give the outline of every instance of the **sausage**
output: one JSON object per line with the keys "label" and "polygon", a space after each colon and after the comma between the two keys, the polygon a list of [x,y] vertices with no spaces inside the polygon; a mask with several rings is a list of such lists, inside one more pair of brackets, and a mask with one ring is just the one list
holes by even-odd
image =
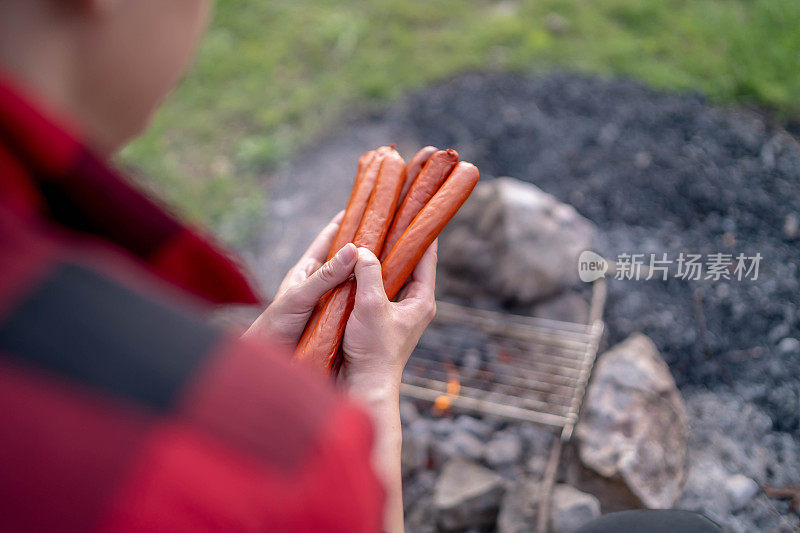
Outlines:
{"label": "sausage", "polygon": [[[363,185],[365,175],[376,155],[376,150],[371,150],[366,152],[359,158],[357,172],[345,211],[345,216],[343,217],[336,235],[329,251],[327,260],[331,259],[342,246],[351,240],[357,228],[357,224],[351,223],[359,213],[361,205],[366,206],[366,200],[362,199],[365,194],[371,193],[371,185]],[[344,227],[353,228],[352,232],[341,229]],[[348,233],[353,233],[351,234],[347,240]],[[360,223],[360,216],[358,219]]]}
{"label": "sausage", "polygon": [[426,250],[467,199],[479,180],[479,170],[473,165],[463,161],[458,163],[444,183],[409,225],[382,263],[382,275],[384,282],[384,288],[388,298],[393,299],[405,283]]}
{"label": "sausage", "polygon": [[[334,289],[320,302],[318,317],[316,311],[310,320],[298,346],[294,359],[328,371],[335,370],[338,366],[337,355],[347,321],[354,305],[356,284],[353,277]],[[395,150],[390,149],[381,162],[378,176],[353,241],[356,246],[369,248],[376,256],[380,253],[387,233],[397,207],[397,202],[405,177],[405,162]]]}
{"label": "sausage", "polygon": [[322,309],[332,293],[332,291],[327,291],[320,299],[315,306],[310,317],[307,322],[297,346],[294,353],[302,352],[307,344],[312,332],[319,321]]}
{"label": "sausage", "polygon": [[413,182],[414,182],[427,161],[438,149],[433,146],[426,146],[418,151],[407,165],[405,170],[406,174],[406,178],[400,195],[399,202],[403,202]]}
{"label": "sausage", "polygon": [[[382,159],[391,148],[388,146],[383,146],[377,149],[366,152],[359,159],[357,173],[348,203],[342,221],[329,251],[327,260],[331,259],[345,244],[352,241],[359,226],[378,175]],[[321,298],[308,321],[297,347],[296,352],[302,351],[319,319],[321,311],[333,291],[329,291]]]}
{"label": "sausage", "polygon": [[391,249],[411,222],[438,190],[449,175],[457,163],[459,158],[458,153],[453,149],[438,151],[431,155],[416,179],[409,189],[396,214],[386,238],[381,256],[381,260],[385,259]]}
{"label": "sausage", "polygon": [[315,321],[311,318],[295,351],[294,360],[312,367],[329,373],[338,366],[337,355],[347,322],[354,306],[355,301],[356,283],[352,277],[331,291],[326,299],[318,307],[319,311]]}
{"label": "sausage", "polygon": [[397,203],[405,177],[405,163],[400,155],[393,148],[383,159],[380,168],[380,173],[358,229],[353,240],[354,244],[358,247],[366,247],[378,256],[381,251],[387,234],[397,208]]}
{"label": "sausage", "polygon": [[386,145],[375,150],[367,152],[359,158],[358,170],[344,216],[330,249],[327,260],[329,260],[346,244],[352,241],[359,226],[377,178],[382,159],[390,148]]}

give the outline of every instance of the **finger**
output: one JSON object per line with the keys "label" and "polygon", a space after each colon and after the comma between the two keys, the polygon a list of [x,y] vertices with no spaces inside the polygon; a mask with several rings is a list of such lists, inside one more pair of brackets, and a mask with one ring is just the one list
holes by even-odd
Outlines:
{"label": "finger", "polygon": [[281,294],[301,282],[307,278],[320,267],[327,258],[329,250],[344,215],[344,209],[338,213],[316,238],[294,266],[289,271],[281,282],[278,289],[277,294]]}
{"label": "finger", "polygon": [[344,215],[344,209],[338,213],[320,233],[315,239],[303,255],[297,265],[305,264],[309,259],[317,261],[320,264],[326,260],[331,246],[338,230],[342,219]]}
{"label": "finger", "polygon": [[297,263],[289,270],[280,284],[276,293],[276,297],[286,292],[286,291],[300,283],[306,279],[315,271],[322,266],[322,262],[312,259],[308,259]]}
{"label": "finger", "polygon": [[438,239],[436,239],[428,248],[412,273],[409,282],[403,290],[398,301],[403,301],[411,299],[428,301],[434,299],[438,245]]}
{"label": "finger", "polygon": [[340,224],[344,217],[345,211],[346,210],[342,209],[335,215],[331,221],[331,223],[334,223],[338,225]]}
{"label": "finger", "polygon": [[306,259],[303,264],[298,264],[297,267],[290,271],[289,279],[291,280],[289,286],[293,286],[303,281],[309,277],[323,265],[322,262],[315,259]]}
{"label": "finger", "polygon": [[356,289],[355,304],[356,308],[364,310],[374,309],[388,301],[386,294],[383,287],[383,282],[380,263],[375,254],[366,248],[358,248],[358,259],[355,266],[354,271],[356,279]]}
{"label": "finger", "polygon": [[348,242],[333,258],[325,263],[289,292],[290,312],[301,313],[313,308],[321,297],[327,292],[342,283],[352,274],[357,257],[356,246]]}

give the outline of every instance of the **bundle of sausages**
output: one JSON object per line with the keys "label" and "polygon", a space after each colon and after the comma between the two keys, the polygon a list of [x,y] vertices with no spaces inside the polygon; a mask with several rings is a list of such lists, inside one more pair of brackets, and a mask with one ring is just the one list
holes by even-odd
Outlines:
{"label": "bundle of sausages", "polygon": [[[394,147],[384,146],[361,155],[353,188],[340,227],[328,254],[329,260],[348,242],[369,249],[380,258],[385,292],[390,301],[396,296],[429,246],[466,200],[479,179],[478,169],[470,163],[460,162],[456,150],[439,150],[431,145],[421,149],[407,165]],[[340,347],[345,328],[355,301],[355,281],[353,277],[326,294],[319,302],[307,324],[293,359],[309,364],[332,374],[336,374],[342,361]]]}

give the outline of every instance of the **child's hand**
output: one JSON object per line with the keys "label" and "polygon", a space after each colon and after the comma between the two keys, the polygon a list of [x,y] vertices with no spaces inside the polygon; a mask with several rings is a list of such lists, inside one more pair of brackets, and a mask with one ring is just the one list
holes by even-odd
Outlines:
{"label": "child's hand", "polygon": [[358,248],[358,260],[354,268],[357,285],[355,305],[346,327],[343,342],[344,360],[340,375],[346,387],[357,394],[372,394],[381,388],[393,395],[397,394],[403,369],[414,347],[435,313],[434,291],[437,255],[437,241],[433,242],[422,258],[407,284],[399,294],[396,302],[390,302],[385,294],[379,261],[368,249]]}
{"label": "child's hand", "polygon": [[244,335],[266,338],[293,353],[317,301],[328,291],[346,280],[352,272],[357,258],[356,247],[351,243],[342,248],[330,261],[324,262],[344,214],[342,210],[321,232],[298,262],[287,274],[283,280],[273,301],[257,319]]}

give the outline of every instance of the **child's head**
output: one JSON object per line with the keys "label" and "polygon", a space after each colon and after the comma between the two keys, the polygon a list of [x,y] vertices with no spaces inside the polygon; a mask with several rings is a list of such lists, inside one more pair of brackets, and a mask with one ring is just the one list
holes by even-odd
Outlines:
{"label": "child's head", "polygon": [[0,0],[0,68],[49,103],[73,118],[99,148],[110,152],[141,131],[157,106],[182,75],[204,30],[211,0]]}

